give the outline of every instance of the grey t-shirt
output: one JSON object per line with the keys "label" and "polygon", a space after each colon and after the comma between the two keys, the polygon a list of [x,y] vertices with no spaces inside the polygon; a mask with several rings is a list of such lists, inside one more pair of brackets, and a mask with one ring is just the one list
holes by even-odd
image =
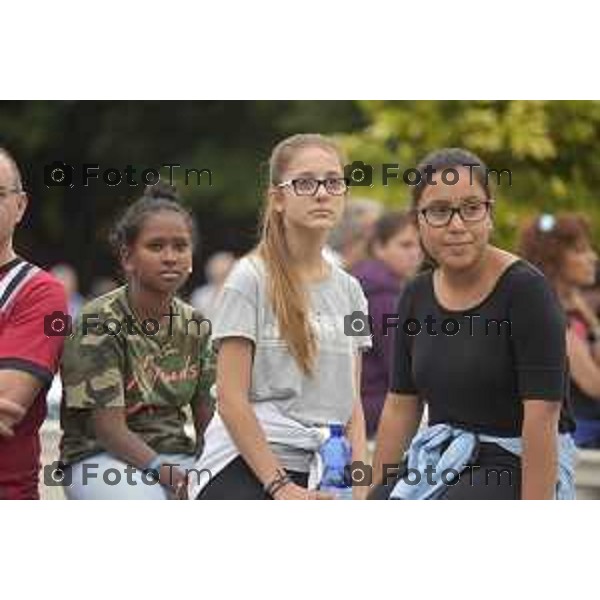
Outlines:
{"label": "grey t-shirt", "polygon": [[[346,423],[351,417],[354,394],[352,363],[357,351],[371,347],[370,335],[345,335],[344,326],[350,321],[346,317],[357,311],[367,314],[367,301],[357,280],[335,265],[328,279],[310,286],[310,320],[318,342],[315,370],[313,377],[305,376],[290,353],[284,340],[280,338],[276,319],[271,307],[266,282],[266,271],[262,261],[256,254],[242,258],[236,265],[225,283],[213,328],[213,338],[217,349],[220,340],[229,337],[241,337],[249,339],[254,343],[254,357],[250,395],[250,402],[278,401],[286,414],[306,425],[326,425],[330,423]],[[303,450],[293,447],[291,440],[289,446],[271,445],[285,468],[307,472],[311,457]],[[355,330],[360,331],[360,324],[355,322]]]}

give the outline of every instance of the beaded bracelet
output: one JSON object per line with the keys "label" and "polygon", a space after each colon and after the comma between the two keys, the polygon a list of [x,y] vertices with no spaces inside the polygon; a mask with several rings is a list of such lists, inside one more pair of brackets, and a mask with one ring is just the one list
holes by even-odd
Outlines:
{"label": "beaded bracelet", "polygon": [[264,486],[264,490],[266,494],[272,497],[281,489],[286,485],[292,482],[291,477],[284,471],[278,471],[275,477],[269,484]]}
{"label": "beaded bracelet", "polygon": [[287,485],[292,482],[291,478],[287,475],[279,480],[273,483],[268,493],[270,496],[274,498],[276,493],[280,490]]}

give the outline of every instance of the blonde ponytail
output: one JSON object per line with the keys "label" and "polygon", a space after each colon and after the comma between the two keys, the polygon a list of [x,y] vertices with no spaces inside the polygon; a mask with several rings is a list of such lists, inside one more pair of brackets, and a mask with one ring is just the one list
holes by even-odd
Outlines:
{"label": "blonde ponytail", "polygon": [[[317,349],[317,341],[309,319],[309,298],[295,267],[288,247],[282,213],[278,212],[273,202],[269,199],[264,213],[261,236],[257,251],[264,262],[267,270],[269,296],[278,325],[281,337],[286,341],[290,352],[303,372],[312,376]],[[281,174],[297,150],[309,147],[318,147],[333,152],[343,164],[341,152],[333,141],[318,134],[299,134],[290,137],[279,143],[273,151],[270,162],[270,182],[272,186],[281,183]]]}

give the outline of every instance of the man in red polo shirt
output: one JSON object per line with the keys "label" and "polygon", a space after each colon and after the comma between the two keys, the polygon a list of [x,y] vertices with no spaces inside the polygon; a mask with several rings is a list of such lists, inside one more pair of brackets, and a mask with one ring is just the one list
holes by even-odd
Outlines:
{"label": "man in red polo shirt", "polygon": [[20,174],[16,163],[6,151],[0,148],[0,499],[39,499],[38,487],[40,452],[39,429],[46,415],[46,393],[58,366],[64,338],[45,325],[67,311],[66,293],[61,283],[49,274],[16,255],[13,249],[13,235],[16,225],[21,221],[27,205],[27,195],[23,192]]}

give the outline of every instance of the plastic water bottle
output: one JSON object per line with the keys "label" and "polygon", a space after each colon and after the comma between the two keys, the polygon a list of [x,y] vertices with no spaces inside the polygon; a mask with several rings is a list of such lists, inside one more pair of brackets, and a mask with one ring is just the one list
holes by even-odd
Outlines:
{"label": "plastic water bottle", "polygon": [[330,427],[330,436],[319,450],[323,465],[323,473],[319,487],[319,489],[333,494],[336,499],[352,499],[352,488],[348,479],[345,467],[351,463],[351,447],[343,432],[343,426],[339,424],[332,424]]}

